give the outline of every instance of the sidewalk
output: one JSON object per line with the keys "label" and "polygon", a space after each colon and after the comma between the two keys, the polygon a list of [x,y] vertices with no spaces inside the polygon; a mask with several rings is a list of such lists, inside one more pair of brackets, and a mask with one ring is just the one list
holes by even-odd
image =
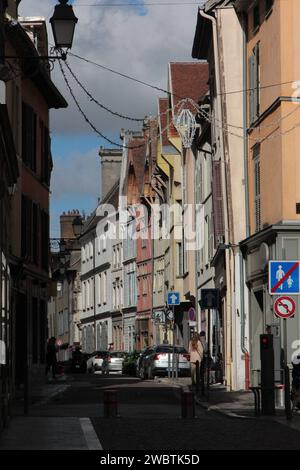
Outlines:
{"label": "sidewalk", "polygon": [[[209,391],[209,402],[206,395],[202,397],[199,392],[195,397],[196,404],[210,411],[215,411],[231,417],[240,418],[257,419],[254,412],[254,394],[250,391],[228,391],[224,385],[220,384],[211,384]],[[169,383],[176,387],[186,391],[191,390],[191,381],[190,377],[186,377],[182,378],[156,378],[155,381],[162,383]],[[276,411],[276,417],[285,417],[285,412],[283,408],[278,408]]]}
{"label": "sidewalk", "polygon": [[65,417],[42,417],[30,416],[30,412],[34,408],[45,404],[64,391],[70,386],[70,382],[72,378],[63,375],[53,379],[38,384],[30,391],[29,400],[29,410],[28,415],[24,415],[24,399],[22,389],[18,392],[12,405],[12,417],[7,428],[0,435],[0,451],[5,450],[100,450],[102,449],[91,422],[89,418]]}

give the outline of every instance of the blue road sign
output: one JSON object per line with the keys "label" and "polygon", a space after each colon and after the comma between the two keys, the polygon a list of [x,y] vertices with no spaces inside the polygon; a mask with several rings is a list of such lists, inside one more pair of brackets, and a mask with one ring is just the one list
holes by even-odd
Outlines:
{"label": "blue road sign", "polygon": [[269,261],[269,292],[271,295],[286,294],[300,295],[300,261],[289,261],[284,260],[280,261]]}
{"label": "blue road sign", "polygon": [[168,292],[168,294],[167,301],[168,305],[180,305],[180,294],[179,292],[171,291],[172,292]]}

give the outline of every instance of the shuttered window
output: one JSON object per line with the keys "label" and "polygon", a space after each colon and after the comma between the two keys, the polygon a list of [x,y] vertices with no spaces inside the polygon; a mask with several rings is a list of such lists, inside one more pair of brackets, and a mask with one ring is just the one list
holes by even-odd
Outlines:
{"label": "shuttered window", "polygon": [[222,191],[221,176],[221,161],[212,161],[212,174],[213,180],[212,178],[213,198],[213,221],[214,229],[215,245],[217,248],[217,245],[224,242],[224,226],[223,203]]}
{"label": "shuttered window", "polygon": [[45,211],[41,211],[41,255],[42,267],[46,270],[48,270],[49,256],[49,215]]}
{"label": "shuttered window", "polygon": [[253,50],[251,55],[249,59],[249,77],[250,81],[249,86],[250,90],[249,95],[250,102],[249,104],[250,114],[250,124],[253,124],[259,116],[260,110],[260,76],[259,53],[259,43],[257,43]]}
{"label": "shuttered window", "polygon": [[27,198],[26,196],[22,195],[21,221],[21,256],[29,261],[32,259],[32,242],[33,214],[33,210],[32,201]]}
{"label": "shuttered window", "polygon": [[23,102],[22,105],[22,160],[32,171],[36,172],[36,140],[37,116],[31,107]]}
{"label": "shuttered window", "polygon": [[50,150],[50,141],[49,130],[44,124],[42,120],[40,120],[40,126],[41,148],[41,179],[48,187],[50,184],[51,157]]}
{"label": "shuttered window", "polygon": [[261,230],[261,204],[260,181],[260,146],[256,145],[253,150],[254,177],[254,199],[255,221],[255,231],[257,232]]}

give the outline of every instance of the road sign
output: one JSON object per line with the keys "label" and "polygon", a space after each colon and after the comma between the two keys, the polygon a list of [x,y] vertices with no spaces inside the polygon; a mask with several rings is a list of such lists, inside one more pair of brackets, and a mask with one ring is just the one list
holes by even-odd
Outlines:
{"label": "road sign", "polygon": [[180,294],[179,292],[171,291],[169,293],[168,291],[167,304],[170,305],[180,305]]}
{"label": "road sign", "polygon": [[195,308],[191,307],[188,312],[189,320],[191,321],[195,321],[196,319],[196,313]]}
{"label": "road sign", "polygon": [[172,310],[168,310],[166,315],[168,320],[171,321],[174,319],[174,314]]}
{"label": "road sign", "polygon": [[204,309],[214,309],[218,308],[219,304],[219,289],[201,289],[201,308]]}
{"label": "road sign", "polygon": [[274,304],[274,309],[276,316],[280,317],[281,318],[288,318],[294,315],[296,307],[295,302],[291,297],[286,296],[282,296],[277,298]]}
{"label": "road sign", "polygon": [[288,261],[285,260],[281,261],[269,261],[269,292],[271,295],[286,294],[300,295],[300,261]]}
{"label": "road sign", "polygon": [[165,315],[164,311],[154,311],[152,314],[152,319],[153,319],[155,323],[164,323],[165,321]]}

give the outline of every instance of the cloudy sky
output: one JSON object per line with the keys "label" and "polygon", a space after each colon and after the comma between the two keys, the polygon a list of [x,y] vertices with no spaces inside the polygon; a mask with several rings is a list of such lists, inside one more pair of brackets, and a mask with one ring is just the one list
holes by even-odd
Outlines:
{"label": "cloudy sky", "polygon": [[[200,0],[192,5],[162,5],[166,3],[190,3],[194,0],[73,0],[74,11],[78,19],[72,51],[73,53],[120,72],[163,88],[167,88],[167,64],[171,61],[191,61],[191,51],[197,17],[197,10]],[[54,162],[52,178],[51,212],[52,220],[52,237],[59,237],[59,215],[63,210],[76,209],[90,213],[96,204],[100,189],[100,169],[98,151],[100,146],[111,146],[92,131],[77,110],[67,89],[57,64],[53,73],[53,79],[69,103],[69,107],[65,110],[51,111],[51,120],[52,150]],[[76,75],[96,99],[114,111],[134,117],[142,118],[146,115],[155,115],[158,91],[126,79],[69,55],[68,62]],[[133,128],[132,122],[112,116],[91,102],[70,77],[70,82],[75,94],[88,117],[99,130],[113,140],[120,142],[118,137],[121,128],[129,129]],[[22,0],[19,9],[20,16],[44,16],[48,23],[57,0]],[[48,29],[49,43],[53,43],[52,32]],[[140,6],[129,6],[128,3],[136,3]],[[117,4],[122,6],[111,6]]]}

